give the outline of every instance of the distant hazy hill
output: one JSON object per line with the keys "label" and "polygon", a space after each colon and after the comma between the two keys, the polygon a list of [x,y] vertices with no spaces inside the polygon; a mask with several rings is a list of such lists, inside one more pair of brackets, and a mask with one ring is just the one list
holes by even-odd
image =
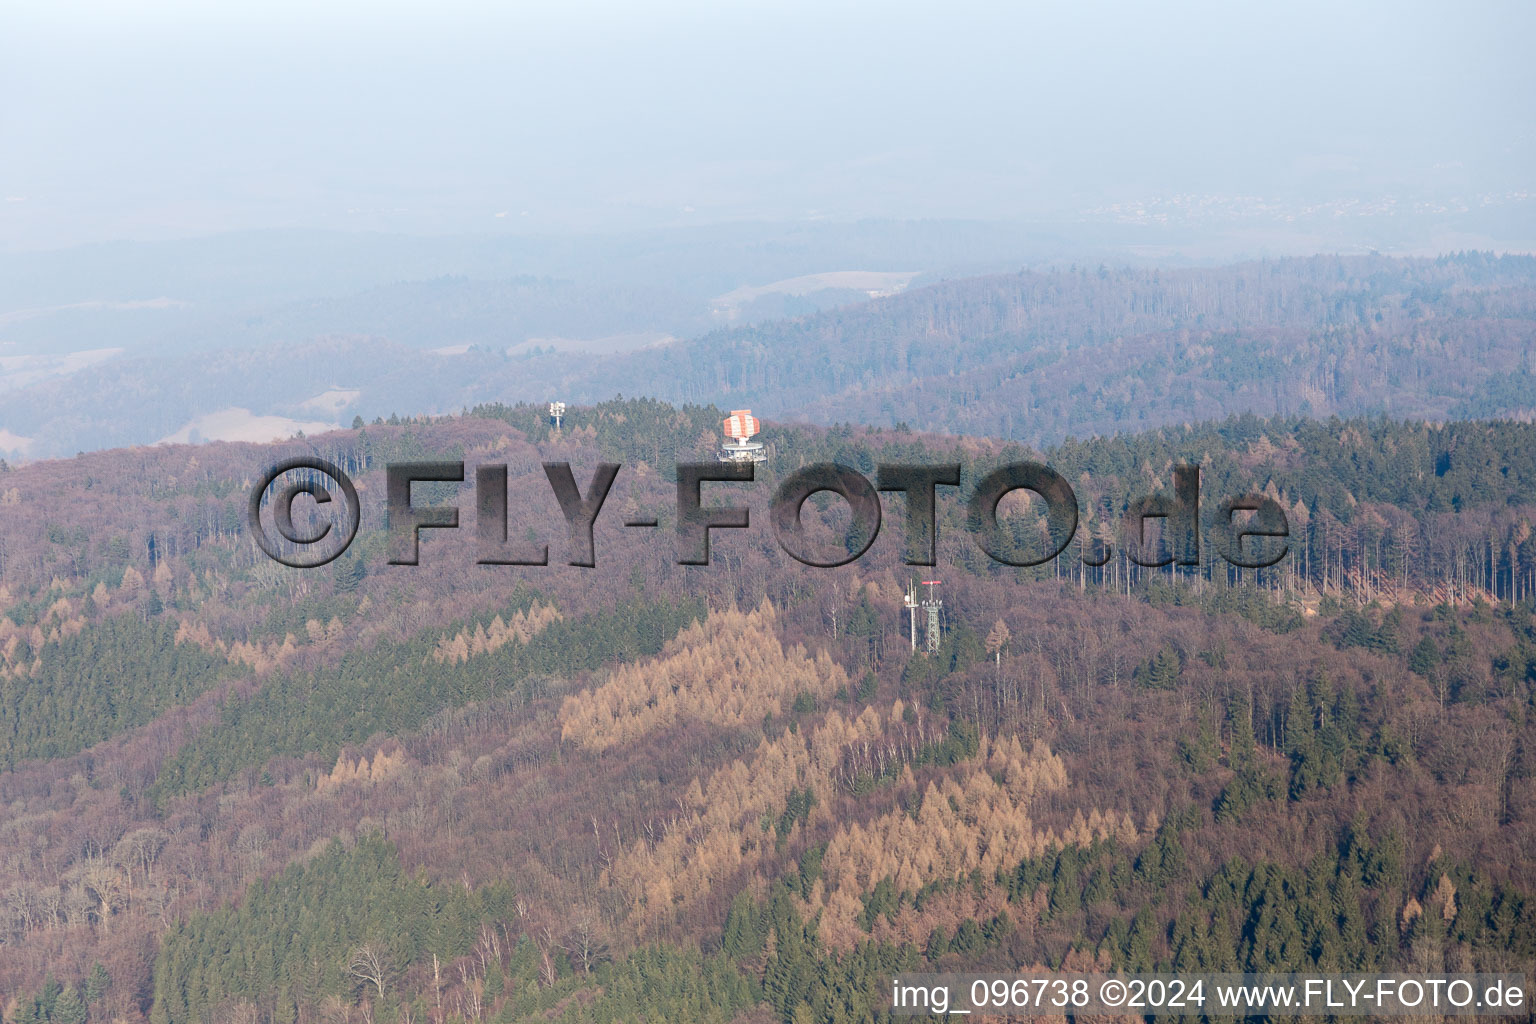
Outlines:
{"label": "distant hazy hill", "polygon": [[568,374],[561,383],[577,399],[638,390],[673,400],[751,403],[759,412],[823,422],[908,423],[914,427],[1045,441],[1211,418],[1239,412],[1312,415],[1382,413],[1428,417],[1530,415],[1536,408],[1536,258],[1466,254],[1434,260],[1330,257],[1251,263],[1221,269],[1162,271],[1081,269],[956,280],[798,319],[721,332]]}
{"label": "distant hazy hill", "polygon": [[[1529,417],[1536,409],[1536,258],[1464,254],[1432,260],[1320,257],[1179,270],[1074,268],[952,279],[869,299],[906,284],[912,270],[768,277],[801,258],[761,259],[748,247],[740,256],[764,275],[731,290],[701,272],[672,292],[632,275],[632,287],[524,277],[490,281],[461,277],[379,286],[347,298],[303,300],[207,326],[210,347],[196,348],[192,319],[159,344],[63,357],[0,357],[0,453],[40,457],[166,438],[259,439],[248,431],[219,433],[209,425],[254,421],[313,432],[318,421],[343,425],[407,410],[445,414],[486,402],[601,401],[617,394],[750,407],[774,418],[895,425],[1044,443],[1239,414],[1313,416],[1374,414],[1427,418]],[[174,320],[194,315],[180,306],[114,313]],[[90,336],[113,344],[126,340],[109,332]]]}
{"label": "distant hazy hill", "polygon": [[[1016,226],[938,221],[727,225],[573,237],[474,236],[433,238],[276,230],[156,243],[115,243],[52,252],[0,255],[0,457],[44,457],[198,432],[212,439],[199,420],[230,421],[237,411],[305,423],[315,420],[315,398],[326,392],[352,392],[347,403],[326,402],[338,424],[399,410],[452,411],[466,401],[542,398],[546,382],[598,355],[865,300],[909,285],[915,272],[963,274],[1018,266],[1061,254],[1063,242]],[[529,360],[561,352],[577,354],[542,373],[531,372]]]}

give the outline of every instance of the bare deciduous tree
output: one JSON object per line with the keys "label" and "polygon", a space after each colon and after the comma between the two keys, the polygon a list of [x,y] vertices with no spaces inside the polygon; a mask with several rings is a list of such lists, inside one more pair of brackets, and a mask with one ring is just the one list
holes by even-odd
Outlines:
{"label": "bare deciduous tree", "polygon": [[589,915],[583,914],[578,916],[573,926],[566,936],[564,947],[572,962],[581,968],[584,973],[589,974],[595,965],[608,957],[608,945],[598,928]]}
{"label": "bare deciduous tree", "polygon": [[378,996],[383,997],[385,989],[388,969],[383,953],[374,944],[366,943],[353,951],[347,968],[352,975],[365,983],[370,983],[375,986]]}
{"label": "bare deciduous tree", "polygon": [[1002,650],[1008,646],[1011,640],[1011,633],[1003,620],[999,618],[994,625],[986,638],[985,647],[988,653],[993,655],[996,665],[1000,667],[1000,658]]}
{"label": "bare deciduous tree", "polygon": [[127,884],[131,893],[133,885],[135,869],[146,879],[151,879],[153,866],[171,837],[159,828],[145,827],[131,830],[115,845],[113,852],[113,860],[128,872]]}
{"label": "bare deciduous tree", "polygon": [[81,876],[82,883],[96,902],[99,920],[104,930],[109,929],[112,914],[123,905],[127,890],[125,878],[115,867],[104,859],[94,858],[86,864]]}

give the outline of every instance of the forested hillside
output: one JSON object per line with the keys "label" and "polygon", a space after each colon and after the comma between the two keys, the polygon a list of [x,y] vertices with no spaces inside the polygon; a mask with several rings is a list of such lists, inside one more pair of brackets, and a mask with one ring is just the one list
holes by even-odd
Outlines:
{"label": "forested hillside", "polygon": [[[711,566],[676,565],[674,463],[712,457],[721,410],[635,399],[570,409],[558,434],[533,406],[487,405],[459,417],[386,421],[285,444],[124,449],[0,470],[0,1018],[7,1024],[473,1024],[520,1021],[845,1021],[883,1019],[891,973],[911,969],[1498,970],[1536,975],[1536,540],[1536,427],[1526,423],[1237,417],[1031,450],[1014,441],[886,429],[765,425],[770,460],[754,484],[710,484],[706,504],[749,503],[753,529],[715,531]],[[834,460],[871,475],[879,462],[962,462],[963,486],[940,489],[938,559],[945,618],[938,652],[913,652],[907,634],[900,497],[887,498],[885,527],[864,557],[839,569],[809,569],[781,552],[768,525],[767,496],[795,467]],[[1113,525],[1136,498],[1169,488],[1178,461],[1199,461],[1204,507],[1243,490],[1264,490],[1288,511],[1290,555],[1270,570],[1236,572],[1207,548],[1200,566],[1147,569],[1124,558]],[[386,564],[383,467],[431,457],[508,465],[512,533],[550,544],[549,567],[477,566],[471,485],[458,491],[462,529],[424,534],[419,566]],[[291,454],[321,454],[356,476],[364,528],[346,555],[321,569],[288,570],[259,554],[243,523],[247,489],[268,465]],[[1078,538],[1057,561],[1026,569],[993,564],[966,533],[964,500],[985,469],[1026,456],[1045,460],[1072,483],[1083,509]],[[1413,272],[1458,277],[1436,300],[1487,312],[1490,370],[1511,373],[1521,266],[1450,261]],[[602,459],[624,464],[597,524],[595,569],[566,566],[565,527],[539,462],[569,459],[583,487]],[[1247,286],[1207,295],[1196,276],[1177,286],[1212,318],[1252,300]],[[838,502],[808,502],[815,529],[838,543]],[[1384,284],[1360,309],[1358,342],[1388,303]],[[1274,329],[1356,313],[1342,298]],[[1150,298],[1105,318],[1171,318]],[[1104,567],[1083,565],[1086,541],[1117,544]],[[1019,537],[1034,529],[1023,507],[1004,512]],[[644,514],[662,525],[642,534],[618,523]],[[1444,374],[1443,399],[1466,398]]]}
{"label": "forested hillside", "polygon": [[1231,414],[1343,416],[1384,413],[1397,417],[1531,416],[1536,410],[1536,258],[1471,253],[1434,259],[1315,257],[1200,270],[1078,268],[954,280],[849,308],[712,335],[601,366],[582,365],[548,381],[554,391],[591,400],[637,390],[678,401],[750,399],[762,413],[823,423],[893,424],[1039,443],[1221,418]]}

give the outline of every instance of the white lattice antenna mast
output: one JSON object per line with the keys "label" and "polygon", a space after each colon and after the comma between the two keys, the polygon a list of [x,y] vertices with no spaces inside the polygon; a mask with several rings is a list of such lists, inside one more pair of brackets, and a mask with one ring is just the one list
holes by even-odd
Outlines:
{"label": "white lattice antenna mast", "polygon": [[912,652],[915,653],[917,648],[916,617],[917,609],[920,603],[916,595],[916,583],[912,582],[909,586],[904,598],[904,606],[909,612],[909,634]]}
{"label": "white lattice antenna mast", "polygon": [[925,642],[927,653],[934,654],[938,652],[941,644],[941,619],[942,599],[936,597],[935,588],[942,582],[938,580],[924,580],[922,584],[928,588],[928,596],[922,603],[927,615]]}

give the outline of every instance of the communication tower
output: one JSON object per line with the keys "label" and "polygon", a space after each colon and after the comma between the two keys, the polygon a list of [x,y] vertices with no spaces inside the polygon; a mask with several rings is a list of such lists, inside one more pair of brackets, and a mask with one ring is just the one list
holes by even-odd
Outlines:
{"label": "communication tower", "polygon": [[909,612],[909,634],[912,653],[916,652],[917,645],[916,620],[916,612],[920,604],[916,595],[916,582],[910,583],[904,598],[904,606]]}
{"label": "communication tower", "polygon": [[718,454],[719,461],[729,463],[764,463],[767,459],[763,443],[750,440],[761,430],[761,424],[747,409],[733,411],[723,424],[724,441]]}
{"label": "communication tower", "polygon": [[558,401],[551,401],[548,406],[549,417],[556,430],[560,429],[563,417],[566,410],[566,403]]}
{"label": "communication tower", "polygon": [[938,652],[941,640],[941,627],[940,616],[943,603],[941,599],[937,597],[934,588],[942,582],[935,580],[922,581],[924,586],[928,587],[928,597],[922,602],[927,614],[927,625],[925,637],[927,652],[933,654]]}
{"label": "communication tower", "polygon": [[916,583],[910,584],[904,599],[904,606],[909,612],[909,633],[913,652],[917,651],[917,610],[921,607],[925,613],[925,652],[932,654],[938,652],[941,642],[941,621],[942,599],[938,598],[934,589],[942,581],[934,580],[924,580],[921,584],[929,588],[927,597],[921,600],[917,598]]}

